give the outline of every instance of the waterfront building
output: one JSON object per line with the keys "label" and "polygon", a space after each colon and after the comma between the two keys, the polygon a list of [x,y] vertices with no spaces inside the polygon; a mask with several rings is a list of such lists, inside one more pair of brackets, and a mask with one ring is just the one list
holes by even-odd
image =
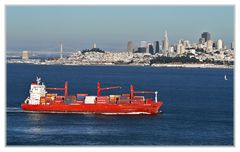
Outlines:
{"label": "waterfront building", "polygon": [[165,52],[168,51],[169,47],[169,43],[168,38],[167,31],[165,31],[163,43],[163,49],[161,49]]}
{"label": "waterfront building", "polygon": [[154,43],[155,53],[160,53],[159,41],[155,41]]}
{"label": "waterfront building", "polygon": [[223,41],[220,39],[218,39],[217,42],[217,49],[222,49],[223,47]]}
{"label": "waterfront building", "polygon": [[25,50],[26,51],[22,51],[22,60],[29,60],[29,52]]}
{"label": "waterfront building", "polygon": [[210,40],[211,40],[211,36],[209,32],[204,32],[201,34],[201,38],[204,38],[204,42],[206,42]]}
{"label": "waterfront building", "polygon": [[134,53],[134,49],[133,42],[132,41],[128,41],[127,47],[128,53]]}

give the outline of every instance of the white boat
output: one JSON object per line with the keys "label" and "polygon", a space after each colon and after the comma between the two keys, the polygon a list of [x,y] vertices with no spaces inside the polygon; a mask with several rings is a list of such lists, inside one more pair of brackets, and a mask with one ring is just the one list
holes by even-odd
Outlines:
{"label": "white boat", "polygon": [[224,79],[227,80],[227,76],[225,74]]}

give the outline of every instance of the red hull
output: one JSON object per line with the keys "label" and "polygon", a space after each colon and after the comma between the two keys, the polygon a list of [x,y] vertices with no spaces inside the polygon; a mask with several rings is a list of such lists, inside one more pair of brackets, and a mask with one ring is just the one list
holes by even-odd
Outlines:
{"label": "red hull", "polygon": [[37,105],[23,104],[21,106],[23,110],[29,111],[44,112],[51,113],[55,112],[74,113],[88,113],[105,114],[103,113],[110,114],[141,114],[139,113],[146,114],[156,114],[159,112],[159,108],[161,107],[163,103],[161,102],[156,102],[158,103],[152,102],[154,103],[146,104],[63,104],[48,104],[50,105],[44,104],[46,105],[41,104]]}

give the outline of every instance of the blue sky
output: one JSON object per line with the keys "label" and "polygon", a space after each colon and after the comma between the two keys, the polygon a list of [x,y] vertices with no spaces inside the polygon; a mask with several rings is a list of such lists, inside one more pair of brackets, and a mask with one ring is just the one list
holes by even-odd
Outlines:
{"label": "blue sky", "polygon": [[79,49],[91,48],[92,44],[95,42],[99,48],[110,50],[121,50],[126,49],[128,39],[132,40],[135,46],[139,45],[141,40],[152,42],[156,40],[162,41],[164,36],[164,31],[167,30],[169,39],[172,44],[177,43],[179,39],[187,39],[191,42],[197,42],[202,32],[207,31],[211,33],[212,40],[222,39],[229,47],[234,37],[234,6],[166,6],[162,5],[148,6],[65,6],[9,6],[6,7],[6,29],[7,51],[22,51],[23,49],[32,50],[43,50],[57,47],[61,43],[69,47]]}

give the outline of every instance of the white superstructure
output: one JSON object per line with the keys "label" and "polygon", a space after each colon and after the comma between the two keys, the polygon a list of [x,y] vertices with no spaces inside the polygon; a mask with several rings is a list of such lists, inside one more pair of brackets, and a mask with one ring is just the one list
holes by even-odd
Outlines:
{"label": "white superstructure", "polygon": [[41,82],[41,78],[38,78],[37,76],[37,83],[32,83],[29,91],[30,97],[28,97],[25,101],[25,103],[34,105],[39,104],[40,104],[40,97],[46,96],[44,95],[47,93],[45,85],[42,83]]}

